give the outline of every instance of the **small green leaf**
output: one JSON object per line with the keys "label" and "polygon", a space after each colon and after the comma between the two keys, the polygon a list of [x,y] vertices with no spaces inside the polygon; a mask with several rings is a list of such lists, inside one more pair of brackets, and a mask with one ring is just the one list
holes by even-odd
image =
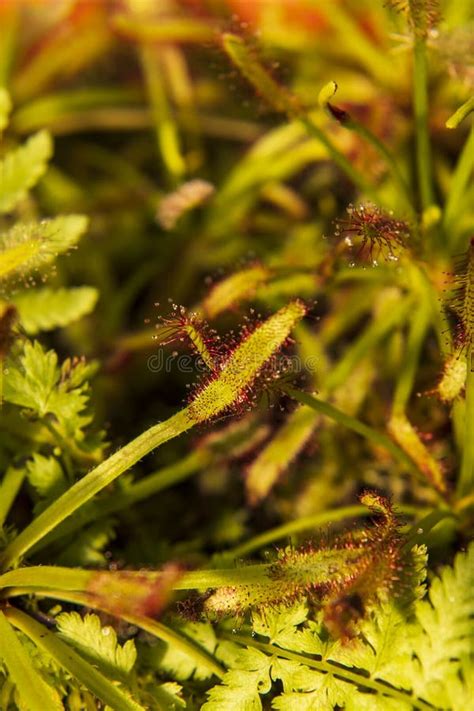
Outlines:
{"label": "small green leaf", "polygon": [[69,289],[63,288],[55,290],[47,288],[31,291],[26,291],[14,296],[12,300],[18,311],[21,323],[26,332],[33,335],[41,331],[46,331],[65,326],[81,318],[93,310],[98,298],[98,291],[92,287],[83,286]]}
{"label": "small green leaf", "polygon": [[260,695],[269,692],[272,684],[270,675],[271,659],[263,653],[255,649],[244,649],[238,656],[235,663],[235,668],[227,672],[224,676],[222,684],[214,686],[208,694],[209,699],[202,707],[202,711],[220,711],[224,709],[228,711],[259,711],[263,708]]}
{"label": "small green leaf", "polygon": [[34,453],[32,459],[27,462],[26,469],[28,482],[35,490],[39,497],[48,499],[57,498],[66,488],[66,479],[59,463],[54,457],[46,457],[38,453]]}
{"label": "small green leaf", "polygon": [[457,128],[462,121],[472,112],[474,111],[474,96],[471,96],[465,103],[461,105],[453,115],[452,114],[445,124],[447,128],[452,129]]}
{"label": "small green leaf", "polygon": [[412,682],[416,692],[437,706],[445,708],[449,707],[449,699],[446,692],[450,680],[458,675],[463,659],[471,657],[474,647],[474,627],[472,623],[474,616],[474,544],[471,544],[466,553],[460,553],[456,556],[453,567],[444,567],[439,577],[434,578],[429,591],[429,599],[420,600],[416,606],[417,625],[411,628],[411,643],[421,666],[412,670]]}
{"label": "small green leaf", "polygon": [[52,351],[45,352],[39,342],[30,343],[25,343],[23,353],[18,357],[11,357],[7,362],[3,396],[5,401],[33,411],[38,417],[43,418],[47,415],[54,416],[64,437],[81,441],[84,437],[83,429],[91,422],[91,416],[84,412],[88,402],[88,386],[83,377],[89,373],[91,369],[81,361],[73,362],[66,360],[59,369],[56,352]]}
{"label": "small green leaf", "polygon": [[9,363],[8,373],[5,379],[3,396],[5,401],[36,411],[39,416],[44,416],[50,409],[50,398],[59,379],[59,371],[56,352],[52,351],[45,352],[36,340],[33,344],[26,343],[21,357],[18,364]]}
{"label": "small green leaf", "polygon": [[115,630],[109,626],[102,626],[99,617],[93,614],[88,614],[82,617],[76,612],[62,613],[57,617],[59,636],[73,647],[86,659],[100,668],[109,676],[124,678],[130,674],[136,661],[136,651],[134,641],[128,640],[123,646],[118,643]]}
{"label": "small green leaf", "polygon": [[28,653],[21,643],[16,633],[2,612],[0,610],[0,657],[4,663],[12,680],[15,684],[24,708],[30,711],[60,711],[63,707],[56,692],[44,680],[38,671],[33,665]]}
{"label": "small green leaf", "polygon": [[8,153],[0,163],[0,177],[2,188],[0,196],[0,213],[5,213],[11,211],[19,201],[25,197],[28,190],[34,186],[46,170],[47,163],[52,153],[52,141],[49,133],[44,130],[33,135],[21,146],[15,150]]}

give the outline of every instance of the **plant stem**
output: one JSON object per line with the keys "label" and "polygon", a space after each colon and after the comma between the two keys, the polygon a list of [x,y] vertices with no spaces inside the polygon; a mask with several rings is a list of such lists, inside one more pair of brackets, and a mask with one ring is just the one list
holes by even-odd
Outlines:
{"label": "plant stem", "polygon": [[173,588],[176,590],[195,590],[204,591],[210,588],[229,587],[235,587],[264,584],[269,584],[270,580],[270,575],[272,568],[272,564],[253,564],[248,566],[236,568],[208,569],[204,569],[192,571],[186,573],[174,583]]}
{"label": "plant stem", "polygon": [[409,187],[394,157],[381,140],[361,123],[350,116],[347,120],[342,121],[341,125],[357,134],[371,145],[381,156],[390,169],[404,199],[406,205],[412,218],[416,216],[416,211],[412,201],[412,195]]}
{"label": "plant stem", "polygon": [[10,588],[14,586],[25,587],[29,587],[54,588],[74,591],[86,589],[91,577],[95,571],[84,570],[55,566],[30,566],[8,571],[0,576],[0,589]]}
{"label": "plant stem", "polygon": [[474,349],[472,346],[468,349],[467,359],[466,394],[465,417],[464,445],[462,456],[461,469],[457,487],[457,493],[458,497],[466,496],[472,493],[474,488],[474,378],[473,365]]}
{"label": "plant stem", "polygon": [[194,422],[189,416],[188,410],[184,409],[169,419],[152,427],[133,440],[96,467],[83,478],[77,482],[29,524],[5,549],[0,559],[2,568],[6,569],[49,532],[120,475],[127,470],[148,453],[168,440],[181,434],[193,426]]}
{"label": "plant stem", "polygon": [[114,492],[105,498],[93,501],[87,505],[75,516],[66,520],[40,541],[34,548],[34,553],[57,540],[83,528],[87,524],[128,508],[134,504],[150,497],[184,480],[198,471],[208,463],[211,456],[209,451],[205,449],[198,449],[177,462],[145,477],[130,485],[127,489]]}
{"label": "plant stem", "polygon": [[272,656],[290,660],[317,670],[324,673],[328,673],[361,687],[375,691],[380,694],[391,697],[402,703],[411,705],[416,708],[428,711],[433,711],[433,706],[414,698],[411,694],[399,690],[386,684],[372,679],[352,671],[341,665],[333,662],[315,659],[304,654],[287,651],[274,644],[267,644],[256,641],[243,635],[222,633],[224,638],[262,651]]}
{"label": "plant stem", "polygon": [[158,147],[158,151],[170,176],[171,184],[176,184],[186,171],[186,165],[180,150],[179,140],[177,128],[169,107],[162,74],[159,55],[155,47],[149,44],[143,44],[140,49],[140,58],[147,88],[154,121]]}
{"label": "plant stem", "polygon": [[0,530],[3,526],[6,518],[10,510],[12,504],[22,484],[26,474],[26,468],[18,469],[11,467],[7,469],[7,470],[0,485]]}
{"label": "plant stem", "polygon": [[458,160],[452,176],[450,188],[445,208],[444,217],[444,226],[447,235],[451,236],[452,251],[456,251],[459,245],[456,239],[457,235],[456,230],[452,228],[459,219],[462,203],[474,165],[474,122],[473,120],[469,134]]}
{"label": "plant stem", "polygon": [[[45,681],[33,663],[30,651],[22,644],[15,630],[3,612],[0,609],[0,659],[4,667],[17,689],[22,705],[30,711],[43,711],[47,709],[51,711],[59,711],[64,708],[60,701],[60,697]],[[1,707],[6,709],[9,704]]]}
{"label": "plant stem", "polygon": [[376,199],[376,190],[365,178],[351,163],[346,157],[332,142],[318,126],[308,117],[301,115],[297,117],[304,126],[309,134],[314,137],[324,145],[334,162],[347,176],[362,193]]}
{"label": "plant stem", "polygon": [[359,338],[346,349],[344,355],[327,377],[325,384],[326,389],[331,391],[338,387],[346,382],[356,364],[368,353],[385,337],[395,328],[399,326],[406,318],[409,310],[412,305],[412,299],[404,299],[395,304],[392,304],[378,314],[376,320],[373,320]]}
{"label": "plant stem", "polygon": [[421,201],[421,205],[424,210],[434,203],[432,180],[431,150],[428,127],[428,75],[426,49],[426,44],[424,38],[416,36],[414,47],[414,70],[413,83],[416,138],[416,148],[418,183]]}
{"label": "plant stem", "polygon": [[[392,410],[394,415],[399,415],[404,413],[408,402],[411,395],[416,375],[419,362],[420,354],[431,319],[431,304],[424,289],[420,288],[417,292],[417,307],[411,315],[410,328],[399,376],[396,385]],[[424,285],[420,281],[420,286]]]}
{"label": "plant stem", "polygon": [[378,431],[354,417],[344,413],[332,405],[302,391],[296,390],[285,385],[282,389],[291,397],[299,402],[308,406],[333,420],[339,424],[356,432],[368,440],[390,452],[393,456],[411,469],[413,468],[413,464],[410,459],[401,448],[398,447],[388,436],[383,433]]}

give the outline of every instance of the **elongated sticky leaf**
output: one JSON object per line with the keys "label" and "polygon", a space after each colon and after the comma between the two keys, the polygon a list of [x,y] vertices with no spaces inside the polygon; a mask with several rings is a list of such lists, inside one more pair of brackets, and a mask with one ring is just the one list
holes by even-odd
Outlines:
{"label": "elongated sticky leaf", "polygon": [[62,288],[55,290],[47,288],[22,292],[14,296],[12,300],[18,311],[21,324],[26,332],[33,335],[41,331],[47,331],[60,327],[64,327],[90,313],[94,308],[99,295],[96,288],[84,286],[70,289]]}
{"label": "elongated sticky leaf", "polygon": [[180,435],[195,425],[203,423],[232,408],[240,405],[247,391],[274,354],[285,344],[293,328],[305,315],[306,309],[302,303],[295,301],[280,310],[261,324],[240,343],[223,364],[221,368],[195,396],[189,406],[167,420],[152,427],[120,449],[82,478],[31,522],[4,551],[1,557],[2,565],[6,567],[30,548],[74,512],[152,450],[171,439]]}
{"label": "elongated sticky leaf", "polygon": [[237,272],[215,284],[201,304],[205,314],[209,318],[213,318],[243,301],[251,299],[258,288],[267,281],[270,275],[267,269],[261,265],[257,264]]}
{"label": "elongated sticky leaf", "polygon": [[17,203],[25,197],[28,190],[34,186],[46,170],[47,163],[52,153],[52,141],[49,133],[44,130],[33,135],[20,147],[8,153],[0,163],[0,182],[1,186],[0,201],[0,213],[6,213],[13,209]]}
{"label": "elongated sticky leaf", "polygon": [[0,132],[7,126],[9,114],[11,110],[11,101],[8,92],[2,87],[0,87]]}
{"label": "elongated sticky leaf", "polygon": [[307,442],[311,435],[319,418],[316,412],[310,408],[302,405],[291,413],[284,424],[265,448],[259,454],[247,469],[245,483],[247,496],[251,504],[256,504],[266,497],[269,492]]}
{"label": "elongated sticky leaf", "polygon": [[57,694],[45,681],[33,664],[28,653],[20,641],[16,633],[3,613],[0,610],[0,656],[7,669],[11,679],[16,687],[24,708],[30,711],[60,711],[63,707]]}

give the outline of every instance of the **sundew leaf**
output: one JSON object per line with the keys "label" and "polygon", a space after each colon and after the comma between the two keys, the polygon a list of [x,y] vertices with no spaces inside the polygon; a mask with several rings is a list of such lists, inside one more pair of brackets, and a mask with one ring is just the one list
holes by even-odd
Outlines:
{"label": "sundew leaf", "polygon": [[174,191],[164,196],[159,202],[156,215],[158,223],[166,230],[170,230],[174,228],[183,215],[206,202],[214,192],[214,186],[207,181],[200,179],[194,179],[184,183]]}
{"label": "sundew leaf", "polygon": [[[297,323],[304,317],[306,310],[302,302],[294,301],[281,309],[256,327],[254,331],[245,337],[222,365],[221,370],[214,374],[195,396],[187,407],[166,420],[153,426],[106,459],[75,484],[30,523],[4,551],[1,558],[5,567],[25,552],[99,492],[151,451],[169,440],[182,434],[194,426],[205,422],[242,403],[247,392],[271,357],[283,347]],[[11,401],[23,404],[22,382],[26,380],[28,391],[33,389],[27,375],[17,369]],[[79,391],[78,398],[82,395]]]}
{"label": "sundew leaf", "polygon": [[9,95],[5,88],[0,87],[0,131],[3,131],[8,124],[8,120],[11,109],[11,100]]}
{"label": "sundew leaf", "polygon": [[88,226],[88,219],[81,215],[67,215],[45,220],[40,222],[18,223],[0,236],[0,280],[5,280],[14,277],[23,277],[51,262],[60,254],[66,252],[75,245]]}
{"label": "sundew leaf", "polygon": [[409,421],[405,414],[393,414],[388,423],[388,430],[393,439],[416,464],[418,468],[430,483],[434,487],[443,494],[446,494],[447,486],[444,473],[439,463],[432,455],[421,439],[415,428]]}
{"label": "sundew leaf", "polygon": [[254,295],[257,289],[269,279],[271,273],[262,265],[256,264],[235,273],[215,284],[203,301],[201,305],[204,311],[205,316],[212,319],[221,313],[233,307],[243,301],[250,300]]}
{"label": "sundew leaf", "polygon": [[76,612],[61,613],[57,618],[59,636],[73,647],[86,659],[99,667],[109,676],[125,678],[129,675],[135,664],[137,654],[133,640],[128,640],[122,646],[118,642],[115,630],[110,626],[102,626],[99,617],[93,614],[88,614],[82,617]]}
{"label": "sundew leaf", "polygon": [[296,324],[304,317],[306,310],[302,302],[294,301],[257,326],[254,331],[241,342],[222,366],[219,374],[211,378],[207,384],[201,389],[193,399],[188,407],[188,411],[193,421],[197,424],[210,419],[225,411],[229,407],[239,405],[244,399],[246,391],[253,383],[263,368],[274,354],[282,347]]}
{"label": "sundew leaf", "polygon": [[47,331],[60,327],[64,327],[90,313],[95,307],[99,295],[98,290],[92,287],[85,286],[68,289],[62,288],[54,290],[49,288],[25,291],[14,296],[12,301],[17,309],[22,327],[29,335],[34,335],[41,331]]}
{"label": "sundew leaf", "polygon": [[288,417],[286,421],[280,429],[253,461],[246,470],[245,485],[248,501],[254,505],[264,499],[285,471],[307,443],[313,432],[319,417],[312,409],[303,405],[297,407]]}
{"label": "sundew leaf", "polygon": [[228,33],[223,33],[222,38],[223,48],[230,58],[232,62],[236,65],[245,77],[257,90],[262,97],[276,110],[286,112],[290,114],[294,113],[297,107],[297,103],[295,97],[285,88],[279,85],[249,49],[241,38],[236,35]]}
{"label": "sundew leaf", "polygon": [[0,180],[2,188],[0,195],[0,213],[5,213],[11,211],[19,201],[25,197],[28,190],[36,184],[45,171],[48,161],[52,154],[52,140],[48,131],[42,130],[32,136],[20,147],[8,153],[0,163]]}
{"label": "sundew leaf", "polygon": [[55,690],[48,685],[33,664],[29,654],[20,641],[17,634],[0,610],[0,657],[4,663],[20,697],[22,703],[27,711],[43,711],[47,709],[53,711],[60,711],[63,706]]}

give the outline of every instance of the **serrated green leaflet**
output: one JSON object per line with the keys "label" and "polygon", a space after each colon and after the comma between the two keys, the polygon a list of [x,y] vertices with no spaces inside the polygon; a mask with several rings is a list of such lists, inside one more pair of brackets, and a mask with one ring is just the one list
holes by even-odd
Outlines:
{"label": "serrated green leaflet", "polygon": [[44,265],[51,263],[58,255],[66,252],[74,246],[87,228],[88,222],[87,217],[80,215],[69,215],[36,222],[18,223],[4,233],[0,235],[0,279],[5,280],[23,277],[39,269]]}
{"label": "serrated green leaflet", "polygon": [[83,286],[69,289],[62,288],[55,290],[48,288],[36,290],[29,290],[14,296],[12,300],[19,313],[19,318],[23,327],[28,334],[34,335],[40,331],[46,331],[61,327],[67,326],[93,310],[98,298],[98,292],[95,288]]}
{"label": "serrated green leaflet", "polygon": [[11,152],[0,162],[0,179],[2,188],[0,195],[0,213],[6,213],[13,209],[19,201],[25,197],[29,189],[33,187],[45,171],[52,152],[52,142],[48,131],[41,131],[29,138],[25,144]]}

